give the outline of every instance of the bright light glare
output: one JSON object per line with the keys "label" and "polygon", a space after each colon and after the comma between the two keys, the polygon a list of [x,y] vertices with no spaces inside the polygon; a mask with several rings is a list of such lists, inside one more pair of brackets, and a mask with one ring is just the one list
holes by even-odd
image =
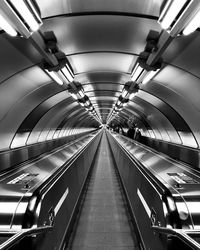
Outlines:
{"label": "bright light glare", "polygon": [[40,25],[40,23],[38,23],[35,19],[33,15],[25,3],[24,0],[10,0],[10,1],[13,5],[23,18],[25,21],[29,26],[32,31],[35,31],[39,29]]}
{"label": "bright light glare", "polygon": [[130,101],[135,95],[135,93],[131,93],[129,97]]}
{"label": "bright light glare", "polygon": [[140,64],[137,64],[133,72],[132,77],[132,79],[131,77],[132,81],[136,81],[140,74],[142,73],[143,69],[143,68],[138,65]]}
{"label": "bright light glare", "polygon": [[[161,16],[159,20],[160,24],[163,29],[168,29],[180,11],[186,2],[188,0],[172,0],[174,1],[169,0],[166,5],[161,14]],[[165,16],[162,18],[163,14]],[[160,21],[161,18],[162,20]],[[168,7],[169,5],[169,9]]]}
{"label": "bright light glare", "polygon": [[148,82],[158,73],[159,69],[155,71],[150,71],[145,77],[142,82],[144,84],[146,84]]}
{"label": "bright light glare", "polygon": [[69,71],[66,67],[65,67],[61,69],[62,72],[68,80],[70,82],[74,81],[73,80],[73,78]]}
{"label": "bright light glare", "polygon": [[90,106],[90,101],[89,100],[84,103],[88,106]]}
{"label": "bright light glare", "polygon": [[70,93],[70,94],[76,101],[78,99],[76,94],[74,93]]}
{"label": "bright light glare", "polygon": [[79,96],[82,98],[84,98],[85,94],[84,94],[83,90],[79,90],[81,91],[78,91]]}
{"label": "bright light glare", "polygon": [[47,74],[49,74],[52,79],[53,77],[53,80],[57,82],[59,85],[63,85],[63,82],[56,73],[52,71],[53,72],[51,72],[47,70],[46,69]]}
{"label": "bright light glare", "polygon": [[121,105],[121,101],[119,99],[117,102],[118,107],[119,106]]}
{"label": "bright light glare", "polygon": [[188,35],[196,30],[200,25],[200,9],[196,14],[191,20],[188,25],[184,28],[183,33],[183,35]]}
{"label": "bright light glare", "polygon": [[123,89],[122,93],[122,97],[125,98],[127,96],[128,92],[126,89]]}
{"label": "bright light glare", "polygon": [[7,33],[11,36],[17,36],[17,33],[15,29],[8,23],[4,17],[0,14],[0,27]]}

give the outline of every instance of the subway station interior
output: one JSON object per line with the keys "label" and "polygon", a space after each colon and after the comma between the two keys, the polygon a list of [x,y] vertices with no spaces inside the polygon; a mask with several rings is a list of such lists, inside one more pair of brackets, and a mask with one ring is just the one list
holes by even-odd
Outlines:
{"label": "subway station interior", "polygon": [[0,250],[139,250],[200,250],[200,37],[200,0],[0,0]]}

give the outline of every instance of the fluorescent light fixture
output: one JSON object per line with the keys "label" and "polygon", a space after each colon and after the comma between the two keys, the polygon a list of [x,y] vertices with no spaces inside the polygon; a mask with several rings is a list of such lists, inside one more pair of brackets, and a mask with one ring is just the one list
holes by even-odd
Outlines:
{"label": "fluorescent light fixture", "polygon": [[41,20],[39,11],[35,4],[30,0],[1,0],[0,3],[0,8],[1,12],[13,29],[18,32],[23,36],[26,38],[30,37],[34,31],[38,30],[42,24],[42,20]]}
{"label": "fluorescent light fixture", "polygon": [[134,97],[136,93],[131,93],[129,97],[129,101],[130,100]]}
{"label": "fluorescent light fixture", "polygon": [[76,94],[74,93],[70,93],[70,94],[76,101],[78,99]]}
{"label": "fluorescent light fixture", "polygon": [[118,107],[119,106],[121,105],[121,101],[119,99],[117,102]]}
{"label": "fluorescent light fixture", "polygon": [[0,26],[5,32],[11,36],[17,36],[17,33],[15,29],[13,28],[2,14],[0,14]]}
{"label": "fluorescent light fixture", "polygon": [[7,0],[8,3],[11,3],[18,12],[22,17],[23,18],[30,28],[32,32],[38,30],[42,22],[39,16],[30,0],[26,1],[26,2],[23,0]]}
{"label": "fluorescent light fixture", "polygon": [[187,25],[184,29],[183,31],[183,35],[188,35],[196,30],[200,25],[200,10],[197,11],[197,12]]}
{"label": "fluorescent light fixture", "polygon": [[128,95],[128,91],[125,89],[123,89],[122,94],[123,99],[124,98]]}
{"label": "fluorescent light fixture", "polygon": [[142,84],[146,84],[148,82],[158,73],[160,69],[159,69],[155,71],[151,71],[148,73],[147,74],[142,81]]}
{"label": "fluorescent light fixture", "polygon": [[182,8],[186,2],[188,0],[168,0],[165,6],[162,11],[158,21],[163,29],[169,29],[171,25],[174,21]]}
{"label": "fluorescent light fixture", "polygon": [[85,102],[85,105],[90,106],[90,101],[89,100]]}
{"label": "fluorescent light fixture", "polygon": [[63,85],[63,82],[60,78],[56,72],[45,70],[48,75],[56,82],[60,85]]}
{"label": "fluorescent light fixture", "polygon": [[133,71],[131,79],[133,80],[131,81],[136,81],[137,79],[140,75],[144,69],[141,67],[139,67],[141,66],[137,63]]}
{"label": "fluorescent light fixture", "polygon": [[61,71],[65,77],[66,77],[69,82],[72,82],[74,78],[71,74],[68,68],[65,66],[65,67],[61,69]]}
{"label": "fluorescent light fixture", "polygon": [[89,111],[93,111],[93,107],[91,107],[93,106],[89,107]]}
{"label": "fluorescent light fixture", "polygon": [[80,90],[79,90],[77,94],[80,96],[80,100],[82,97],[83,99],[85,95],[82,89]]}

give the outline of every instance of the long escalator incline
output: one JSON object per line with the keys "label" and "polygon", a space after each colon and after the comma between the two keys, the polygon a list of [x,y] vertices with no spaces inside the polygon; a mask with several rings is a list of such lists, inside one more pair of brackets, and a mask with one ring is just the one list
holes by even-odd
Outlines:
{"label": "long escalator incline", "polygon": [[104,132],[97,154],[91,176],[87,191],[77,224],[70,245],[67,249],[78,250],[115,250],[133,250],[138,249],[130,218],[127,212],[126,203],[122,193],[122,188],[115,170],[114,162],[112,156],[105,133]]}

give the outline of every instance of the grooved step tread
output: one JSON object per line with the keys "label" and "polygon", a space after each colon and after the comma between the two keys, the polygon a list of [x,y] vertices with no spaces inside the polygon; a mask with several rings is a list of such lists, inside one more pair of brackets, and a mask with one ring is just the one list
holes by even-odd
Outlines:
{"label": "grooved step tread", "polygon": [[68,249],[75,250],[130,250],[130,249],[134,250],[138,249],[135,238],[133,235],[132,229],[130,225],[130,220],[127,215],[126,204],[124,203],[124,199],[122,195],[122,189],[115,171],[114,164],[105,134],[103,135],[92,172],[92,173],[80,215],[71,245]]}

